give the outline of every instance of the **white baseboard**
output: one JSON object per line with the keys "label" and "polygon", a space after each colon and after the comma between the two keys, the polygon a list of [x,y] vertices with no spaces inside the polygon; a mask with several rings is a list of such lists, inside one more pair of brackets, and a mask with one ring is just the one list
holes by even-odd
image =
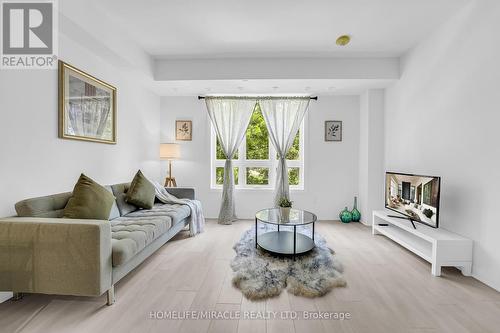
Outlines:
{"label": "white baseboard", "polygon": [[485,279],[483,277],[479,276],[473,272],[472,277],[484,284],[496,290],[496,291],[500,292],[500,285],[496,282]]}
{"label": "white baseboard", "polygon": [[372,224],[369,220],[368,222],[366,221],[361,220],[360,222],[364,225],[367,226],[371,227]]}
{"label": "white baseboard", "polygon": [[11,298],[12,298],[13,294],[12,292],[0,292],[0,303],[1,303]]}

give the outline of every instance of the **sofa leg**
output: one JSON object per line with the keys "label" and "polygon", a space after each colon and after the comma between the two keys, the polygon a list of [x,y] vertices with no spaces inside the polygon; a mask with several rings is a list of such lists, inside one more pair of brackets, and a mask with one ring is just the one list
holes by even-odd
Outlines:
{"label": "sofa leg", "polygon": [[23,294],[19,292],[13,292],[12,302],[13,301],[19,301],[23,298]]}
{"label": "sofa leg", "polygon": [[107,292],[107,305],[109,306],[114,304],[115,302],[115,298],[114,285],[112,285],[110,289]]}

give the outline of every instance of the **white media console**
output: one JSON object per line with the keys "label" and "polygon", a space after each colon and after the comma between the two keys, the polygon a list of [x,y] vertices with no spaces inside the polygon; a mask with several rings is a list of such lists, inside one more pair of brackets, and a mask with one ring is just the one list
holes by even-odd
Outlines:
{"label": "white media console", "polygon": [[415,223],[417,229],[414,229],[410,221],[391,217],[387,211],[373,211],[372,232],[374,235],[381,234],[389,238],[431,263],[432,267],[432,274],[439,277],[441,273],[441,267],[446,266],[453,266],[459,268],[463,275],[467,276],[471,275],[473,241],[461,236],[441,228],[436,229],[420,223]]}

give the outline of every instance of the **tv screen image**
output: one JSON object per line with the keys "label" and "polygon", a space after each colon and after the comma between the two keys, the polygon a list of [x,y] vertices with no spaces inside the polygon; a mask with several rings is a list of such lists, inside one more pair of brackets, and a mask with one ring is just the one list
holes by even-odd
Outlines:
{"label": "tv screen image", "polygon": [[423,223],[435,228],[438,228],[439,217],[440,181],[440,177],[416,175],[390,172],[386,172],[385,191],[385,207],[402,214],[414,221]]}

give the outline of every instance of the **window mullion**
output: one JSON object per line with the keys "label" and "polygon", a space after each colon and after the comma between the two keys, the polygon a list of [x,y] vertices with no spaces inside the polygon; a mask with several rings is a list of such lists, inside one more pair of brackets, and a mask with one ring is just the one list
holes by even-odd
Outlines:
{"label": "window mullion", "polygon": [[216,136],[214,128],[211,125],[210,128],[211,141],[210,139],[211,150],[210,155],[211,153],[211,162],[212,160],[211,167],[211,178],[210,176],[212,186],[219,186],[217,185],[217,181],[216,170],[217,166],[216,145]]}
{"label": "window mullion", "polygon": [[[268,136],[268,160],[247,160],[247,134],[246,132],[241,144],[238,148],[238,159],[233,160],[233,167],[239,169],[239,183],[238,188],[255,188],[253,189],[273,188],[276,183],[278,161],[276,157],[276,149]],[[305,124],[306,118],[300,126],[299,145],[299,155],[297,160],[287,160],[287,164],[289,168],[299,168],[299,185],[290,185],[294,188],[304,188],[305,176]],[[213,186],[220,187],[217,183],[217,168],[224,167],[226,161],[217,159],[217,138],[212,126],[211,129],[211,143],[210,147],[211,161],[211,176],[210,181]],[[252,185],[247,183],[247,167],[267,168],[269,171],[269,181],[268,185]]]}
{"label": "window mullion", "polygon": [[268,138],[269,150],[269,155],[270,153],[269,160],[269,187],[273,188],[275,187],[276,179],[276,170],[277,166],[276,159],[276,150],[270,138]]}
{"label": "window mullion", "polygon": [[246,132],[248,128],[246,129],[244,137],[240,146],[241,147],[240,162],[241,167],[240,168],[240,175],[239,179],[241,184],[246,187],[247,185],[246,166],[247,166],[246,149],[247,144],[246,143],[247,138],[245,137],[247,136]]}
{"label": "window mullion", "polygon": [[301,126],[299,138],[300,153],[299,155],[300,161],[299,166],[300,164],[299,175],[299,182],[298,186],[303,189],[305,180],[304,178],[305,176],[305,139],[306,135],[305,131],[306,131],[305,127],[306,127],[305,123],[307,122],[307,115],[305,116],[303,120]]}

